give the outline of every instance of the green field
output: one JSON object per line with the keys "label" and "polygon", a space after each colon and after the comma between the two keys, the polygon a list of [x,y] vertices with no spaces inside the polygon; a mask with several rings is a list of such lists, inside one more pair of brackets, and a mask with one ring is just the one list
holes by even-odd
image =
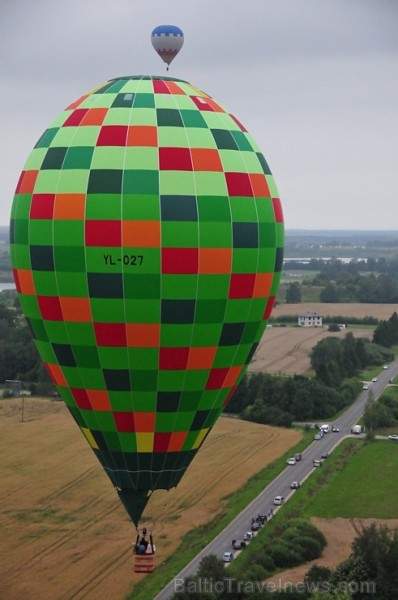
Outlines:
{"label": "green field", "polygon": [[331,473],[328,483],[322,486],[319,491],[305,507],[305,513],[309,516],[317,516],[327,518],[343,517],[348,518],[398,518],[398,506],[397,502],[398,492],[398,443],[388,440],[377,440],[370,443],[358,442],[362,445],[350,458],[341,470],[337,470]]}

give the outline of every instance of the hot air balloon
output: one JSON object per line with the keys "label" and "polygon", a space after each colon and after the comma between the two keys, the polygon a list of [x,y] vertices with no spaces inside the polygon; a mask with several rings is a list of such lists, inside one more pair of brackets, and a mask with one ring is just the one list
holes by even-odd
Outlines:
{"label": "hot air balloon", "polygon": [[153,47],[162,59],[167,65],[167,71],[169,66],[181,49],[184,42],[184,35],[182,31],[179,27],[172,25],[160,25],[153,30],[151,36],[151,40]]}
{"label": "hot air balloon", "polygon": [[175,488],[241,380],[264,332],[275,298],[282,266],[284,232],[282,210],[275,183],[263,154],[242,123],[211,97],[185,81],[168,77],[134,76],[111,79],[69,105],[43,133],[28,158],[18,182],[12,208],[10,232],[11,261],[20,303],[43,361],[59,393],[111,481],[133,522],[137,525],[152,490]]}

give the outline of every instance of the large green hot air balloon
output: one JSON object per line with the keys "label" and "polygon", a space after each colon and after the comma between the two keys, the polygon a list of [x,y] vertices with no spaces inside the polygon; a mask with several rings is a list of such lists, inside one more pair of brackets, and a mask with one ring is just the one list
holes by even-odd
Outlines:
{"label": "large green hot air balloon", "polygon": [[282,265],[284,228],[281,205],[271,172],[258,146],[242,124],[214,100],[185,81],[167,77],[133,76],[113,79],[82,96],[61,113],[40,138],[29,157],[18,182],[12,209],[11,232],[12,263],[19,299],[43,361],[60,394],[116,489],[133,522],[137,525],[151,491],[176,486],[241,379],[262,336],[274,302]]}

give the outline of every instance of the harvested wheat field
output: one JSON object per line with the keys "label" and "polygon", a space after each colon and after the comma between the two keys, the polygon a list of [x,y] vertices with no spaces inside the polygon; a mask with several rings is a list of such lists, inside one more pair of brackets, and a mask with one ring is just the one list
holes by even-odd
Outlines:
{"label": "harvested wheat field", "polygon": [[[330,336],[343,338],[348,332],[352,332],[355,337],[365,337],[372,340],[373,334],[373,329],[356,327],[351,329],[350,328],[334,333],[328,331],[328,326],[318,328],[286,327],[268,327],[250,364],[249,371],[254,372],[260,371],[275,374],[310,374],[310,353],[313,347],[322,339]],[[309,312],[317,313],[322,316],[341,316],[363,318],[367,316],[388,320],[394,311],[398,311],[398,306],[381,304],[325,304],[313,303],[311,304],[289,304],[277,305],[271,314],[275,317],[286,315],[297,315]]]}
{"label": "harvested wheat field", "polygon": [[398,527],[398,520],[394,519],[389,520],[372,518],[366,519],[355,518],[351,519],[340,518],[328,519],[312,517],[311,521],[324,535],[327,541],[323,554],[320,558],[308,562],[303,565],[281,572],[267,580],[271,584],[274,589],[287,589],[291,586],[303,582],[306,574],[313,564],[333,569],[341,562],[350,556],[352,542],[361,532],[364,527],[368,527],[372,524],[394,528]]}
{"label": "harvested wheat field", "polygon": [[[24,422],[21,422],[20,399],[0,401],[1,436],[0,440],[1,490],[0,518],[1,526],[0,549],[0,600],[123,600],[140,578],[132,570],[132,546],[134,530],[107,477],[61,401],[25,398]],[[296,431],[265,426],[221,417],[176,490],[155,492],[148,505],[146,525],[156,533],[158,563],[176,550],[182,536],[193,527],[211,520],[223,508],[225,496],[244,485],[248,478],[260,470],[298,442],[301,436]]]}

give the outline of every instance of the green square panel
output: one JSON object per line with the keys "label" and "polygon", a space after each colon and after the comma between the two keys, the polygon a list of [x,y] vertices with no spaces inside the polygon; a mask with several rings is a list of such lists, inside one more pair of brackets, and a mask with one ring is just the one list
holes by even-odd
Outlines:
{"label": "green square panel", "polygon": [[[134,109],[140,108],[141,109],[151,109],[155,108],[155,99],[152,93],[136,93],[134,100]],[[150,112],[156,117],[155,110]]]}
{"label": "green square panel", "polygon": [[271,289],[270,296],[276,296],[279,286],[282,272],[278,272],[280,273],[275,273],[273,278],[272,285]]}
{"label": "green square panel", "polygon": [[135,321],[137,323],[159,323],[161,311],[161,305],[160,300],[139,300],[125,299],[126,309],[126,315],[134,315]]}
{"label": "green square panel", "polygon": [[103,434],[107,447],[110,452],[122,452],[122,448],[119,439],[119,433],[117,432],[109,431],[105,431]]}
{"label": "green square panel", "polygon": [[193,431],[189,431],[182,450],[187,451],[192,450],[196,442],[198,435],[199,431],[200,430],[196,429]]}
{"label": "green square panel", "polygon": [[11,211],[11,219],[25,220],[27,224],[28,222],[30,211],[32,195],[30,194],[17,194],[14,199]]}
{"label": "green square panel", "polygon": [[198,225],[196,222],[172,221],[163,221],[161,227],[162,247],[183,248],[198,247]]}
{"label": "green square panel", "polygon": [[79,169],[70,169],[68,170],[62,170],[58,172],[57,187],[56,186],[57,193],[79,193],[83,194],[86,193],[88,181],[89,174],[89,170]]}
{"label": "green square panel", "polygon": [[192,391],[201,390],[205,388],[209,375],[210,371],[206,369],[199,370],[186,370],[185,374],[184,385],[184,390],[188,391]]}
{"label": "green square panel", "polygon": [[199,196],[226,196],[228,192],[224,173],[220,172],[201,172],[199,171],[195,173],[196,194]]}
{"label": "green square panel", "polygon": [[157,370],[149,371],[151,370],[141,370],[131,369],[132,388],[137,391],[149,392],[153,392],[157,390],[157,386],[158,374]]}
{"label": "green square panel", "polygon": [[54,236],[54,244],[57,246],[65,246],[69,247],[74,246],[84,246],[84,221],[76,220],[62,220],[53,220]]}
{"label": "green square panel", "polygon": [[69,340],[71,344],[74,344],[88,346],[96,346],[96,340],[93,325],[92,323],[70,322],[66,323],[67,335]]}
{"label": "green square panel", "polygon": [[222,326],[217,324],[211,324],[195,324],[192,334],[192,340],[191,345],[201,347],[208,347],[217,346],[219,342]]}
{"label": "green square panel", "polygon": [[102,411],[95,411],[96,427],[98,429],[102,432],[116,432],[116,427],[112,412]]}
{"label": "green square panel", "polygon": [[82,377],[81,370],[74,367],[63,366],[62,371],[67,381],[70,388],[78,388],[80,389],[86,387],[91,387],[90,385],[86,385]]}
{"label": "green square panel", "polygon": [[251,299],[231,299],[226,303],[226,308],[224,321],[228,323],[238,323],[246,320],[251,306]]}
{"label": "green square panel", "polygon": [[198,279],[198,284],[197,299],[224,299],[228,297],[230,281],[229,275],[200,275]]}
{"label": "green square panel", "polygon": [[128,369],[130,365],[129,364],[129,358],[128,353],[126,347],[104,347],[98,346],[98,353],[101,366],[102,369]]}
{"label": "green square panel", "polygon": [[123,279],[124,283],[124,297],[131,299],[155,299],[160,298],[161,282],[161,276],[158,274],[138,274],[124,273]]}
{"label": "green square panel", "polygon": [[78,370],[83,384],[81,387],[84,387],[88,389],[105,389],[105,382],[102,370],[103,369],[85,368],[80,367]]}
{"label": "green square panel", "polygon": [[232,255],[232,273],[248,274],[257,272],[258,265],[258,261],[259,253],[257,248],[234,248]]}
{"label": "green square panel", "polygon": [[24,166],[24,170],[36,170],[40,169],[42,163],[47,152],[47,148],[38,148],[33,150],[26,162]]}
{"label": "green square panel", "polygon": [[226,196],[212,196],[198,196],[197,201],[199,217],[200,222],[224,222],[231,223],[231,212],[229,198]]}
{"label": "green square panel", "polygon": [[126,317],[125,310],[124,300],[116,298],[92,298],[90,302],[93,321],[97,323],[124,323]]}
{"label": "green square panel", "polygon": [[90,220],[120,220],[122,208],[121,207],[121,198],[120,194],[107,194],[105,197],[99,193],[91,193],[87,195],[85,210],[85,219]]}
{"label": "green square panel", "polygon": [[157,403],[157,392],[137,392],[133,391],[132,396],[134,411],[139,412],[155,412]]}
{"label": "green square panel", "polygon": [[87,297],[88,293],[87,278],[85,273],[63,272],[57,270],[56,277],[57,275],[57,281],[58,291],[60,296],[73,297]]}
{"label": "green square panel", "polygon": [[179,407],[178,410],[182,412],[189,412],[191,413],[197,410],[202,396],[202,391],[186,391],[184,390],[181,395],[179,403]]}
{"label": "green square panel", "polygon": [[58,292],[56,274],[55,272],[45,271],[34,271],[33,275],[35,290],[38,296],[42,295],[45,296],[57,296]]}
{"label": "green square panel", "polygon": [[158,368],[159,360],[159,349],[150,347],[138,348],[128,348],[128,352],[129,358],[130,368],[134,370],[153,370]]}
{"label": "green square panel", "polygon": [[20,244],[12,244],[10,248],[10,256],[13,264],[16,268],[23,269],[31,269],[30,250],[29,246]]}
{"label": "green square panel", "polygon": [[136,195],[123,193],[123,218],[126,220],[143,220],[158,221],[160,218],[160,207],[158,195],[142,194],[138,194]]}
{"label": "green square panel", "polygon": [[194,417],[195,416],[195,412],[185,412],[179,411],[181,412],[177,413],[175,422],[174,427],[174,431],[189,431],[190,428]]}
{"label": "green square panel", "polygon": [[85,247],[86,268],[88,273],[98,273],[117,274],[122,272],[123,268],[121,257],[122,256],[120,247]]}
{"label": "green square panel", "polygon": [[264,313],[266,306],[267,298],[253,298],[248,316],[248,321],[262,321]]}
{"label": "green square panel", "polygon": [[122,452],[128,453],[132,453],[136,452],[137,448],[136,443],[136,437],[134,433],[120,432],[118,434],[120,445]]}
{"label": "green square panel", "polygon": [[220,346],[217,350],[213,366],[213,368],[225,368],[229,367],[233,362],[234,357],[236,353],[236,346]]}
{"label": "green square panel", "polygon": [[195,111],[190,109],[181,108],[180,112],[185,128],[203,128],[207,129],[207,125],[202,115],[199,111]]}
{"label": "green square panel", "polygon": [[160,335],[160,343],[161,347],[188,347],[191,345],[192,331],[192,324],[172,324],[168,325],[163,323],[161,326]]}
{"label": "green square panel", "polygon": [[132,170],[125,170],[123,178],[123,193],[130,194],[157,194],[159,191],[159,172],[156,170],[147,170],[143,169],[139,170]]}
{"label": "green square panel", "polygon": [[67,330],[64,322],[60,321],[45,321],[45,325],[48,336],[52,343],[58,343],[62,344],[70,342],[69,341]]}
{"label": "green square panel", "polygon": [[230,200],[232,219],[235,222],[246,222],[253,223],[257,222],[257,216],[256,205],[253,198],[239,197],[232,197]]}
{"label": "green square panel", "polygon": [[29,227],[30,223],[27,219],[17,218],[19,219],[14,219],[12,223],[13,245],[26,244],[28,243],[29,235]]}
{"label": "green square panel", "polygon": [[[247,358],[252,350],[253,345],[252,343],[248,344],[244,344],[242,343],[238,348],[235,357],[234,364],[238,366],[238,365],[242,365],[246,363]],[[259,339],[263,336],[260,336],[260,338],[254,341],[259,341]],[[257,337],[258,338],[258,334]]]}
{"label": "green square panel", "polygon": [[274,271],[275,263],[275,248],[259,248],[259,252],[258,271],[260,273],[271,273]]}
{"label": "green square panel", "polygon": [[263,248],[270,248],[274,249],[276,244],[276,229],[275,224],[271,223],[264,222],[259,224],[259,246]]}
{"label": "green square panel", "polygon": [[[144,107],[137,110],[132,110],[131,115],[130,126],[137,125],[142,125],[157,126],[157,119],[156,110],[152,108],[148,107]],[[139,100],[139,94],[137,94],[135,102],[135,108]]]}
{"label": "green square panel", "polygon": [[41,319],[41,315],[37,299],[35,296],[19,294],[19,299],[21,306],[21,308],[25,316],[32,319]]}
{"label": "green square panel", "polygon": [[132,146],[124,148],[124,168],[128,170],[157,170],[159,162],[158,151],[158,147],[145,147],[141,146],[137,147]]}
{"label": "green square panel", "polygon": [[113,412],[118,411],[124,412],[128,411],[132,411],[134,409],[132,397],[132,391],[117,391],[109,390],[108,393],[111,407]]}
{"label": "green square panel", "polygon": [[156,416],[155,427],[155,432],[169,432],[174,430],[174,423],[175,417],[174,413],[168,412],[157,412]]}
{"label": "green square panel", "polygon": [[205,390],[202,395],[199,403],[196,410],[211,410],[215,405],[220,406],[220,394],[223,390]]}
{"label": "green square panel", "polygon": [[199,234],[200,246],[203,248],[230,248],[232,245],[232,232],[231,223],[227,222],[199,222]]}
{"label": "green square panel", "polygon": [[102,146],[104,147],[97,146],[93,154],[91,164],[91,169],[123,169],[124,165],[125,147],[112,147],[111,152],[108,146]]}
{"label": "green square panel", "polygon": [[166,171],[164,170],[159,172],[159,187],[161,195],[173,195],[177,189],[180,195],[195,195],[197,191],[197,177],[194,178],[193,172],[185,171]]}
{"label": "green square panel", "polygon": [[192,299],[196,297],[198,279],[198,275],[175,275],[163,274],[161,280],[162,299]]}
{"label": "green square panel", "polygon": [[75,358],[78,367],[91,368],[100,368],[101,366],[98,351],[95,346],[80,345],[73,345],[73,354]]}
{"label": "green square panel", "polygon": [[36,339],[35,343],[38,351],[43,362],[51,364],[55,364],[58,362],[52,347],[52,345],[48,342],[41,341]]}
{"label": "green square panel", "polygon": [[184,379],[185,371],[181,369],[173,371],[160,370],[158,374],[158,390],[161,392],[175,391],[176,390],[182,389]]}
{"label": "green square panel", "polygon": [[212,135],[210,130],[206,128],[207,129],[196,127],[198,128],[192,127],[194,128],[188,128],[185,130],[187,139],[189,143],[189,147],[194,148],[217,149],[217,146]]}

